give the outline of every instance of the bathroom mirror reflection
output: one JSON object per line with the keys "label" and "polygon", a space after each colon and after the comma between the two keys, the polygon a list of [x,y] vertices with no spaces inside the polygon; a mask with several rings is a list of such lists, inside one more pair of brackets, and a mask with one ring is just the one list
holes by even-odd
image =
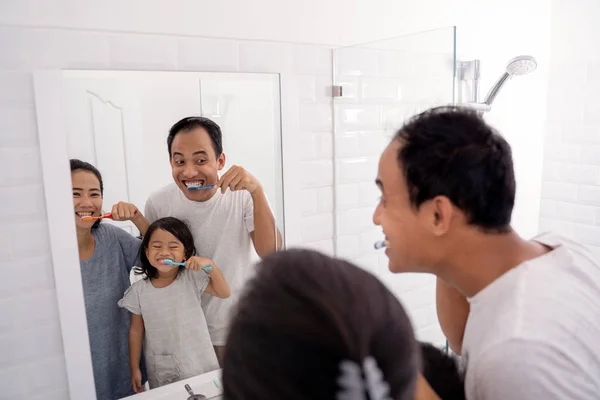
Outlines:
{"label": "bathroom mirror reflection", "polygon": [[[70,71],[60,71],[60,94],[52,93],[53,85],[40,77],[35,81],[42,156],[48,160],[61,141],[65,148],[60,174],[70,167],[69,197],[71,213],[64,229],[78,242],[68,249],[79,258],[79,265],[61,263],[53,253],[55,273],[80,277],[81,289],[57,284],[58,295],[84,304],[97,398],[122,398],[144,390],[153,389],[218,370],[225,342],[230,311],[246,281],[253,275],[253,263],[263,256],[282,247],[284,233],[279,74],[268,74],[125,71]],[[52,166],[48,161],[44,165],[45,183],[49,185]],[[60,102],[61,117],[50,114],[57,110],[55,102]],[[44,126],[48,116],[58,124]],[[48,211],[57,197],[47,198]],[[61,234],[51,226],[51,234]]]}

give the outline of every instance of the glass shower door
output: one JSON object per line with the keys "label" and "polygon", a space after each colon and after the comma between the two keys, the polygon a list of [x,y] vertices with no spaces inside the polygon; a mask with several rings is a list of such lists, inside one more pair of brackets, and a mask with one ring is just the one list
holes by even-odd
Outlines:
{"label": "glass shower door", "polygon": [[334,205],[335,216],[334,239],[336,256],[350,260],[379,277],[402,302],[411,318],[418,338],[442,347],[447,343],[437,321],[435,302],[435,276],[423,274],[393,274],[389,272],[387,258],[382,251],[373,249],[373,242],[382,239],[381,228],[373,226],[372,215],[378,201],[379,192],[374,183],[379,157],[395,132],[401,127],[404,120],[417,113],[433,106],[453,103],[455,83],[455,26],[334,50],[333,55],[334,96],[333,100],[335,188]]}

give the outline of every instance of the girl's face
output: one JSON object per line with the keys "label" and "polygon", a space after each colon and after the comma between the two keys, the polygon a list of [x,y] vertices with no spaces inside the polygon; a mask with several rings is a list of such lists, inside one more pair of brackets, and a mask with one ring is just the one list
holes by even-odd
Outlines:
{"label": "girl's face", "polygon": [[146,257],[152,266],[156,268],[160,272],[168,272],[178,267],[179,266],[165,265],[162,260],[169,259],[175,262],[181,262],[185,261],[185,250],[182,242],[169,232],[161,229],[156,229],[152,234],[149,241],[148,246],[145,250]]}
{"label": "girl's face", "polygon": [[100,216],[102,207],[102,195],[100,189],[100,183],[97,177],[91,172],[83,170],[77,170],[72,173],[72,191],[75,215],[76,227],[84,229],[91,229],[95,221],[82,221],[81,218],[85,216]]}

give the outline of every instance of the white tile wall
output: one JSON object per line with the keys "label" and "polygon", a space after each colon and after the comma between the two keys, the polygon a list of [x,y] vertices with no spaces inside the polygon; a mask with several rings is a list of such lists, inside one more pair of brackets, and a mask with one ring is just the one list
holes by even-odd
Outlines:
{"label": "white tile wall", "polygon": [[[564,0],[553,1],[552,26],[561,30],[552,33],[552,54],[547,105],[548,111],[548,121],[545,134],[543,189],[540,212],[540,231],[554,231],[585,243],[600,259],[600,153],[600,100],[597,95],[600,90],[600,72],[599,54],[585,50],[594,45],[594,38],[600,36],[600,27],[593,21],[600,18],[600,7],[597,2],[585,1],[576,8]],[[578,23],[577,29],[568,29],[564,21],[570,18]]]}
{"label": "white tile wall", "polygon": [[239,68],[239,43],[229,40],[210,39],[200,38],[183,38],[178,41],[179,49],[179,68],[183,70],[222,71],[237,71]]}
{"label": "white tile wall", "polygon": [[372,215],[378,200],[379,192],[374,184],[380,154],[405,119],[421,108],[452,101],[452,70],[438,58],[432,59],[425,51],[419,54],[413,53],[356,48],[347,48],[337,51],[334,61],[336,85],[342,85],[342,97],[335,99],[335,117],[336,214],[336,249],[338,256],[348,259],[376,275],[395,293],[408,309],[419,338],[443,345],[444,339],[438,324],[435,311],[435,281],[432,276],[418,275],[393,275],[388,270],[386,256],[373,249],[373,243],[381,238],[381,229],[373,226]]}

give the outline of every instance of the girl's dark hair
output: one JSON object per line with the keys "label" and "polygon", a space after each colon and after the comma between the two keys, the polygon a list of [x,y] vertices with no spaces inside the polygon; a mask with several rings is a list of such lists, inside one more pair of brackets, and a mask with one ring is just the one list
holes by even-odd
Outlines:
{"label": "girl's dark hair", "polygon": [[[136,275],[144,275],[144,279],[152,279],[158,277],[158,270],[151,265],[146,255],[146,251],[148,247],[153,234],[157,229],[161,229],[170,233],[178,239],[183,244],[184,250],[184,256],[186,260],[195,255],[196,251],[192,234],[187,225],[182,221],[173,217],[166,217],[154,221],[149,227],[142,241],[139,252],[139,257],[141,266],[133,268]],[[172,260],[179,262],[183,260]]]}
{"label": "girl's dark hair", "polygon": [[[103,180],[101,174],[97,168],[91,164],[87,162],[77,159],[70,159],[70,167],[71,173],[80,170],[86,171],[91,173],[95,175],[99,182],[101,195],[103,196]],[[97,220],[92,226],[92,230],[96,228],[100,225],[101,221],[102,220]]]}
{"label": "girl's dark hair", "polygon": [[464,376],[460,369],[459,363],[456,357],[450,355],[438,348],[428,343],[420,342],[421,353],[422,357],[422,374],[425,379],[440,398],[444,400],[466,400],[464,384]]}
{"label": "girl's dark hair", "polygon": [[418,348],[408,316],[396,297],[373,275],[345,261],[334,259],[311,250],[289,250],[272,254],[264,258],[257,268],[257,275],[249,283],[239,301],[230,329],[223,364],[223,394],[225,400],[284,399],[335,399],[339,390],[340,362],[346,359],[362,364],[366,357],[373,356],[390,388],[390,397],[396,400],[413,399],[420,359]]}

